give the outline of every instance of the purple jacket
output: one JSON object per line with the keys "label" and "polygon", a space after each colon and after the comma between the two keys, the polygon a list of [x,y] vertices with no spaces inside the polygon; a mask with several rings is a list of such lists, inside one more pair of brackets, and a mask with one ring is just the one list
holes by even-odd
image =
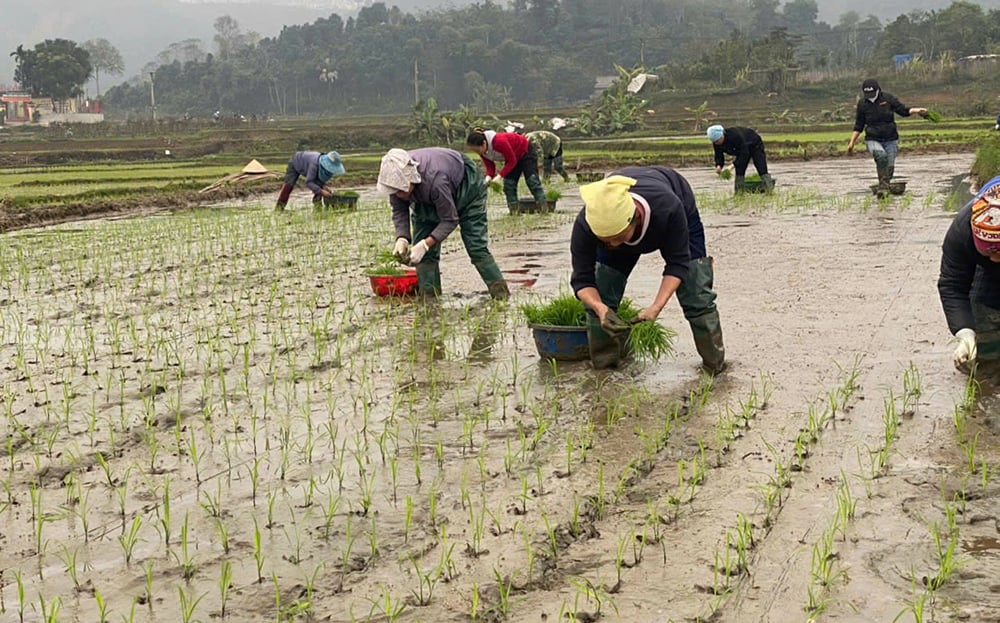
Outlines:
{"label": "purple jacket", "polygon": [[302,151],[294,154],[289,164],[300,176],[304,177],[306,186],[315,194],[320,194],[325,181],[320,178],[319,158],[324,154],[313,151]]}
{"label": "purple jacket", "polygon": [[465,176],[465,166],[461,153],[447,148],[432,147],[412,150],[408,152],[411,158],[417,162],[417,169],[422,181],[414,185],[410,200],[400,199],[394,195],[390,196],[392,215],[396,236],[411,239],[409,210],[411,202],[435,207],[439,222],[430,235],[439,244],[459,226],[459,216],[456,204],[456,197]]}

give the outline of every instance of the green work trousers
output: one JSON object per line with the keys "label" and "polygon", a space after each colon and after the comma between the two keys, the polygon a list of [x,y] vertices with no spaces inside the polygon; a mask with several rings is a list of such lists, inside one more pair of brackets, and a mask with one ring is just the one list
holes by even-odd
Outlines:
{"label": "green work trousers", "polygon": [[[725,365],[725,356],[720,318],[715,302],[717,296],[713,289],[714,271],[711,258],[703,257],[691,261],[687,275],[675,293],[691,329],[697,350],[707,371],[714,373],[721,372]],[[595,368],[616,367],[627,350],[622,336],[612,336],[602,329],[597,315],[588,309],[588,336],[591,360]],[[598,262],[595,273],[595,280],[602,302],[617,312],[627,283],[628,275]]]}
{"label": "green work trousers", "polygon": [[[508,293],[507,285],[497,264],[488,248],[488,225],[486,205],[487,190],[482,173],[471,159],[463,155],[465,174],[454,201],[458,212],[460,234],[468,256],[494,298],[503,299]],[[440,244],[436,244],[426,252],[423,259],[416,267],[420,294],[426,296],[436,296],[441,293],[440,260]],[[440,222],[436,207],[431,204],[412,203],[411,208],[411,217],[413,240],[421,240],[429,236]]]}

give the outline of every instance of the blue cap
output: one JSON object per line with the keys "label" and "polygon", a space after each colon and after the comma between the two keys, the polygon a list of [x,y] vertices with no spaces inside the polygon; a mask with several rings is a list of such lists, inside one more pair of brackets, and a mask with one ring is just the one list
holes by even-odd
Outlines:
{"label": "blue cap", "polygon": [[322,181],[327,181],[332,177],[342,175],[346,172],[341,160],[340,154],[336,151],[332,151],[319,157],[319,176]]}
{"label": "blue cap", "polygon": [[722,125],[713,125],[707,128],[707,137],[714,143],[724,137],[724,129]]}

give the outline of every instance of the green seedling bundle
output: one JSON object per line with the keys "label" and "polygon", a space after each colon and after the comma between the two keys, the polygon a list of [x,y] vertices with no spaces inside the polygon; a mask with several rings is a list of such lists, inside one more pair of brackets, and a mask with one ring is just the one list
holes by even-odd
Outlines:
{"label": "green seedling bundle", "polygon": [[[585,327],[587,322],[585,305],[573,295],[567,293],[554,298],[547,303],[530,303],[522,304],[520,309],[530,325],[577,327]],[[645,321],[634,324],[629,331],[628,344],[633,355],[641,359],[657,360],[671,353],[672,349],[672,341],[676,334],[656,322]],[[617,313],[621,321],[630,322],[642,311],[630,299],[623,299]]]}

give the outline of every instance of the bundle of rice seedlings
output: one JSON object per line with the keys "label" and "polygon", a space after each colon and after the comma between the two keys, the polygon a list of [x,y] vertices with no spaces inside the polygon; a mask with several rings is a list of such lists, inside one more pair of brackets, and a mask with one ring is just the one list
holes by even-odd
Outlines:
{"label": "bundle of rice seedlings", "polygon": [[[582,327],[586,326],[586,311],[583,303],[572,294],[563,294],[545,304],[531,303],[522,304],[520,308],[531,325]],[[644,360],[657,360],[672,352],[673,339],[677,336],[674,331],[666,328],[654,321],[643,321],[632,326],[627,337],[627,344],[631,352],[636,358]],[[636,318],[641,310],[632,300],[626,298],[621,302],[617,314],[622,321],[629,322]]]}
{"label": "bundle of rice seedlings", "polygon": [[728,168],[723,168],[719,173],[719,177],[724,180],[730,180],[732,177],[732,170]]}
{"label": "bundle of rice seedlings", "polygon": [[[673,341],[676,336],[676,332],[661,325],[655,321],[642,321],[632,326],[627,339],[627,344],[633,355],[638,359],[654,361],[672,353]],[[618,311],[618,315],[623,321],[630,322],[638,315],[641,309],[637,308],[630,299],[623,299]]]}
{"label": "bundle of rice seedlings", "polygon": [[930,121],[935,123],[939,123],[942,119],[942,115],[935,111],[931,110],[927,110],[923,116]]}
{"label": "bundle of rice seedlings", "polygon": [[579,327],[586,326],[586,313],[584,304],[572,294],[562,294],[545,304],[533,303],[521,304],[520,309],[527,319],[529,324],[540,325]]}
{"label": "bundle of rice seedlings", "polygon": [[399,263],[392,252],[383,250],[378,253],[376,257],[376,261],[373,267],[366,273],[371,276],[400,276],[406,274],[406,270],[400,268]]}
{"label": "bundle of rice seedlings", "polygon": [[503,187],[501,181],[493,180],[488,183],[488,189],[493,192],[499,194],[503,192]]}

